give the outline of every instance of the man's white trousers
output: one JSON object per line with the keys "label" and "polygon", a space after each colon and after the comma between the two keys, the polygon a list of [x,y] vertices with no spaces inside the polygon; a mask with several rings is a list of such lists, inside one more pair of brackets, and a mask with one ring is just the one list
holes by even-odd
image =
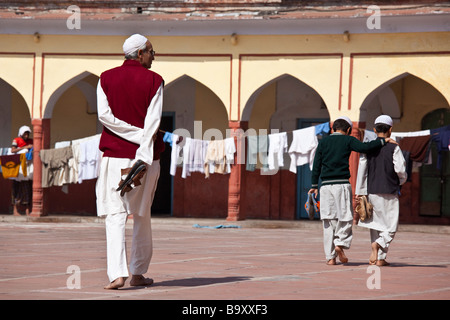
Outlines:
{"label": "man's white trousers", "polygon": [[129,277],[125,232],[129,213],[133,215],[133,228],[132,245],[129,260],[129,271],[134,275],[138,275],[145,274],[148,270],[152,254],[151,208],[160,172],[160,165],[159,160],[154,161],[152,165],[147,166],[147,172],[141,180],[142,184],[120,198],[119,192],[115,191],[120,180],[120,169],[130,167],[135,161],[128,159],[102,158],[102,165],[97,183],[97,208],[100,216],[105,215],[105,220],[107,247],[107,273],[111,282],[120,277]]}
{"label": "man's white trousers", "polygon": [[[127,217],[127,213],[118,213],[116,214],[107,215],[105,220],[107,244],[107,274],[111,282],[120,277],[129,277],[127,262],[127,253],[125,236]],[[138,275],[145,274],[148,270],[152,255],[152,242],[151,219],[150,214],[143,217],[136,215],[133,216],[133,231],[131,252],[129,270],[133,275]]]}

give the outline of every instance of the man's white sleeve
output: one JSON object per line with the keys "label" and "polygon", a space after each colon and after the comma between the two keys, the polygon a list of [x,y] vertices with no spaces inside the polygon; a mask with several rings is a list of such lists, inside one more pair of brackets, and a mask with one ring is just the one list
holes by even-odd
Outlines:
{"label": "man's white sleeve", "polygon": [[399,178],[400,185],[402,185],[406,182],[407,178],[406,167],[406,162],[399,146],[397,146],[394,150],[393,156],[394,170],[397,174]]}
{"label": "man's white sleeve", "polygon": [[367,163],[367,159],[366,155],[361,153],[359,162],[357,178],[355,192],[356,195],[367,195],[367,175],[368,177],[367,170],[368,172]]}
{"label": "man's white sleeve", "polygon": [[127,140],[136,144],[140,144],[144,129],[139,128],[132,125],[115,117],[112,112],[109,105],[106,95],[103,90],[99,80],[97,88],[97,106],[98,118],[101,123],[112,132],[117,135]]}
{"label": "man's white sleeve", "polygon": [[136,153],[136,158],[145,162],[150,165],[152,164],[153,160],[153,154],[154,136],[159,128],[161,119],[163,102],[163,85],[161,85],[152,100],[148,108],[146,116],[144,125],[143,134],[139,143],[140,145]]}

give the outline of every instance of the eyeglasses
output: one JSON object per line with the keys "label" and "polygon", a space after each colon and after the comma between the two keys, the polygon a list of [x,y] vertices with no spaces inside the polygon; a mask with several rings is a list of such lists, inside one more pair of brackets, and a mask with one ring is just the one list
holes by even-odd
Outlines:
{"label": "eyeglasses", "polygon": [[147,50],[143,50],[143,52],[148,52],[149,53],[154,57],[156,53],[154,50],[150,50],[146,49]]}

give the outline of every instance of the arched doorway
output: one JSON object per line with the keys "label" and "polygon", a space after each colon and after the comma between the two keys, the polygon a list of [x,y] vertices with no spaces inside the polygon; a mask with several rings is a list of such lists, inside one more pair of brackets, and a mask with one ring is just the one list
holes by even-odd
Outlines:
{"label": "arched doorway", "polygon": [[[269,134],[273,129],[282,132],[288,132],[288,146],[292,139],[291,131],[330,121],[330,117],[326,105],[318,92],[302,81],[288,74],[285,74],[266,83],[252,94],[243,111],[243,120],[248,121],[249,129],[255,129],[257,134],[262,128]],[[284,166],[275,176],[261,176],[260,172],[254,173],[246,172],[247,186],[249,186],[246,193],[247,203],[246,211],[248,217],[268,218],[275,219],[279,218],[294,219],[308,218],[303,206],[306,201],[306,196],[311,184],[310,177],[311,173],[309,165],[298,167],[296,176],[289,172],[290,157],[286,152],[284,160]]]}
{"label": "arched doorway", "polygon": [[[393,132],[412,132],[427,129],[433,129],[450,124],[448,114],[450,107],[445,97],[433,85],[410,73],[406,72],[397,76],[382,84],[366,97],[360,109],[360,122],[365,123],[367,130],[372,130],[375,118],[381,114],[388,114],[394,119]],[[426,164],[419,167],[414,166],[407,183],[402,186],[402,195],[400,199],[400,222],[405,223],[435,223],[439,220],[429,217],[448,217],[448,199],[445,195],[449,193],[447,167],[443,166],[440,170],[436,167],[437,159],[436,149],[432,142],[431,146],[432,154],[432,165]],[[448,161],[448,156],[443,156],[444,161]]]}
{"label": "arched doorway", "polygon": [[[12,86],[7,82],[0,78],[0,150],[1,148],[0,156],[4,152],[6,153],[7,149],[11,147],[13,139],[17,137],[20,126],[26,125],[32,128],[31,122],[30,111],[22,95]],[[9,179],[4,179],[2,175],[0,178],[0,188],[1,192],[0,201],[0,213],[8,213],[12,212],[11,195],[12,181]],[[33,133],[31,131],[31,139]]]}
{"label": "arched doorway", "polygon": [[[73,140],[91,137],[102,132],[102,127],[98,119],[96,89],[99,77],[89,72],[84,72],[64,83],[51,95],[44,111],[44,118],[50,120],[46,123],[49,127],[44,131],[49,133],[49,137],[45,137],[44,149],[53,149],[59,144],[69,143]],[[44,189],[47,198],[46,203],[46,209],[48,214],[66,214],[89,215],[96,215],[96,204],[95,187],[96,179],[84,180],[80,183],[72,181],[71,183],[60,186],[52,186]]]}
{"label": "arched doorway", "polygon": [[17,135],[19,128],[24,125],[31,126],[31,122],[30,111],[23,97],[17,90],[4,80],[0,78],[0,115],[1,113],[0,122],[0,147],[10,147],[12,141]]}
{"label": "arched doorway", "polygon": [[60,86],[51,96],[44,112],[44,118],[51,119],[50,148],[57,142],[82,138],[101,133],[102,127],[98,120],[97,111],[97,104],[96,89],[99,78],[95,75],[89,72],[83,72]]}
{"label": "arched doorway", "polygon": [[377,116],[381,114],[386,114],[391,116],[394,121],[394,126],[393,131],[414,131],[421,130],[421,120],[427,113],[439,108],[444,108],[448,107],[448,103],[444,96],[435,88],[430,84],[422,79],[407,72],[393,78],[382,84],[367,96],[360,108],[360,116],[359,121],[365,123],[367,129],[372,130],[374,121]]}
{"label": "arched doorway", "polygon": [[[163,115],[160,129],[167,131],[179,133],[197,139],[210,140],[209,131],[220,132],[224,139],[228,125],[228,116],[225,106],[216,94],[210,88],[186,74],[165,85],[163,103]],[[181,178],[181,169],[173,178],[169,172],[171,147],[166,143],[166,149],[161,156],[161,171],[154,202],[153,213],[173,214],[175,216],[226,217],[227,213],[228,191],[228,175],[213,174],[206,180],[203,174],[195,173],[185,179]]]}
{"label": "arched doorway", "polygon": [[[430,146],[432,159],[432,164],[420,167],[420,215],[426,216],[445,217],[450,217],[450,150],[442,150],[439,152],[436,143],[432,141]],[[428,113],[422,120],[422,129],[433,129],[445,126],[450,125],[450,108],[441,108]]]}

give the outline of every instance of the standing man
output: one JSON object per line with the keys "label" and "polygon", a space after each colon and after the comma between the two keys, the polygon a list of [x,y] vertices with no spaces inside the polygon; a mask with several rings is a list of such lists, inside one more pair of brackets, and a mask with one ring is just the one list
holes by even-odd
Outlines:
{"label": "standing man", "polygon": [[[365,154],[361,154],[359,163],[356,190],[356,195],[368,195],[368,200],[373,206],[373,212],[371,217],[359,221],[358,225],[370,229],[371,245],[372,250],[369,259],[369,265],[385,266],[390,264],[385,261],[389,246],[393,239],[398,227],[399,217],[399,194],[400,186],[406,182],[407,178],[406,167],[406,163],[399,145],[387,144],[384,148],[372,151]],[[379,140],[389,138],[391,135],[393,123],[392,118],[387,115],[380,115],[374,122],[374,130]],[[359,203],[359,196],[357,200]]]}
{"label": "standing man", "polygon": [[[150,69],[155,53],[149,40],[142,35],[134,34],[124,41],[123,48],[125,60],[121,66],[106,71],[101,74],[97,89],[98,114],[99,120],[104,126],[99,146],[103,154],[100,171],[96,186],[98,216],[105,216],[107,247],[107,272],[110,282],[104,289],[116,289],[123,287],[129,275],[125,239],[125,229],[128,215],[133,214],[133,234],[129,269],[132,275],[130,282],[130,286],[147,286],[152,284],[153,280],[143,276],[148,270],[152,254],[151,207],[160,172],[159,155],[164,144],[155,143],[162,112],[164,82],[162,77]],[[136,166],[140,165],[145,173],[140,181],[140,185],[135,183],[134,188],[128,186],[127,190],[117,191],[122,178],[121,170]]]}

